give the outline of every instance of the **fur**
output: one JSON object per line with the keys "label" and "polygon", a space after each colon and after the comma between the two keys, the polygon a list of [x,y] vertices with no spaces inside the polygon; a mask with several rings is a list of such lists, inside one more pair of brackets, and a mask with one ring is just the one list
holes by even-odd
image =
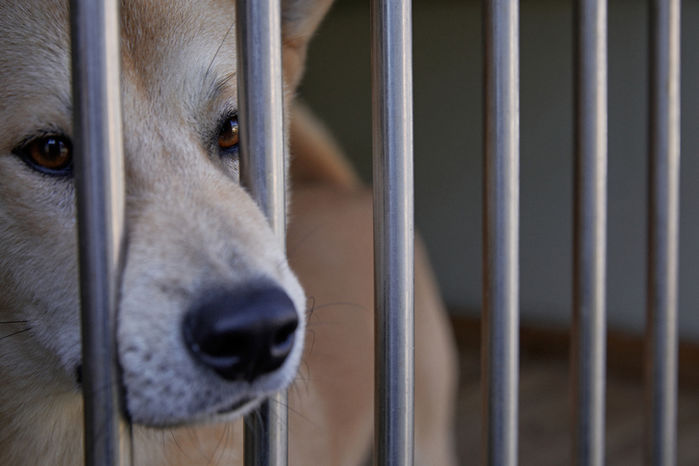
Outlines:
{"label": "fur", "polygon": [[[320,124],[301,106],[292,112],[291,139],[293,192],[288,238],[289,259],[278,245],[262,213],[236,180],[237,164],[215,154],[215,132],[221,117],[236,110],[235,2],[231,0],[121,0],[122,92],[128,239],[118,313],[117,342],[127,409],[134,423],[134,464],[239,464],[242,460],[241,417],[268,395],[288,386],[296,378],[290,392],[290,464],[357,465],[367,456],[372,426],[372,344],[371,199]],[[68,2],[64,0],[0,0],[0,181],[0,377],[0,465],[82,464],[82,398],[74,373],[80,362],[80,336],[75,197],[72,180],[38,173],[12,153],[21,141],[46,131],[72,135]],[[183,345],[180,327],[185,311],[214,287],[243,288],[262,279],[275,283],[290,296],[300,319],[293,350],[282,367],[251,382],[228,382],[196,363]],[[452,465],[450,421],[455,367],[451,338],[426,258],[418,245],[416,280],[417,457],[420,464]],[[286,107],[293,108],[293,93],[301,77],[308,41],[330,5],[330,0],[284,0],[283,5],[283,38]],[[247,397],[254,400],[223,416],[216,413]],[[313,310],[306,329],[307,309]]]}

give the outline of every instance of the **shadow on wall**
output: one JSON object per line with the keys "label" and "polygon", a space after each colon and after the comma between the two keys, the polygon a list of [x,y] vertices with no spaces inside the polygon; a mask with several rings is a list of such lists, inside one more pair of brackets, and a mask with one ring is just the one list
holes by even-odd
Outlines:
{"label": "shadow on wall", "polygon": [[[481,2],[413,1],[414,37],[416,222],[428,246],[448,307],[468,313],[479,313],[481,291],[481,166],[482,162],[481,109]],[[521,4],[521,301],[522,321],[564,326],[570,319],[572,251],[572,91],[572,3],[541,0]],[[645,318],[646,172],[646,23],[646,3],[639,0],[622,0],[609,4],[609,98],[608,315],[610,327],[636,331],[642,330]],[[369,3],[338,0],[311,47],[309,67],[300,94],[330,126],[366,180],[371,178],[371,124]],[[689,26],[699,22],[699,2],[683,3],[682,126],[682,191],[680,293],[680,332],[683,337],[699,340],[699,261],[699,209],[699,184],[693,183],[699,172],[699,87],[699,52],[688,44],[699,43],[699,29]]]}

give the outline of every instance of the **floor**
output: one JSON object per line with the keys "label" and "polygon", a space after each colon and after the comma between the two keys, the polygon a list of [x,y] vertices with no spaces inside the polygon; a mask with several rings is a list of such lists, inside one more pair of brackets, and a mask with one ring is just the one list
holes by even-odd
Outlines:
{"label": "floor", "polygon": [[[520,363],[520,386],[519,465],[556,466],[570,464],[568,377],[567,361],[563,358],[534,356],[523,354]],[[621,374],[617,371],[609,371],[607,385],[606,465],[642,465],[643,389],[638,377]],[[461,372],[457,419],[458,451],[461,465],[480,465],[480,414],[481,396],[479,384],[479,354],[472,344],[466,345],[462,342],[460,346]],[[699,386],[680,386],[678,401],[678,419],[679,429],[678,452],[678,464],[684,466],[699,466]]]}

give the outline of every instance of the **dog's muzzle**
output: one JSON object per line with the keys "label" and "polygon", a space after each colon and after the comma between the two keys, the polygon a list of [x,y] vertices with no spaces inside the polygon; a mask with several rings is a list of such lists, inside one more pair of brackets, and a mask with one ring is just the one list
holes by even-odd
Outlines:
{"label": "dog's muzzle", "polygon": [[289,297],[280,287],[264,284],[256,287],[229,291],[221,290],[210,293],[185,315],[183,326],[184,341],[196,361],[214,371],[226,380],[233,381],[252,381],[281,367],[294,346],[295,332],[299,324],[297,310]]}

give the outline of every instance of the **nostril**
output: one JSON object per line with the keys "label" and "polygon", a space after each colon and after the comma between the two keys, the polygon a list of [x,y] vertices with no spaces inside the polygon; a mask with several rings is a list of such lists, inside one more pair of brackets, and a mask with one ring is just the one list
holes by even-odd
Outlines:
{"label": "nostril", "polygon": [[277,287],[259,287],[236,292],[222,292],[211,294],[204,300],[187,313],[183,322],[183,335],[186,344],[197,361],[213,370],[227,380],[253,380],[280,367],[293,349],[295,332],[298,325],[298,315],[294,305],[286,293]]}
{"label": "nostril", "polygon": [[224,330],[217,333],[213,332],[206,335],[201,335],[197,338],[198,344],[197,344],[199,352],[207,355],[227,357],[234,356],[239,356],[244,354],[247,348],[251,343],[248,338],[247,334],[235,330],[231,331]]}
{"label": "nostril", "polygon": [[290,352],[294,342],[294,334],[298,324],[297,319],[292,322],[289,322],[280,329],[275,336],[272,348],[274,353],[281,354]]}

